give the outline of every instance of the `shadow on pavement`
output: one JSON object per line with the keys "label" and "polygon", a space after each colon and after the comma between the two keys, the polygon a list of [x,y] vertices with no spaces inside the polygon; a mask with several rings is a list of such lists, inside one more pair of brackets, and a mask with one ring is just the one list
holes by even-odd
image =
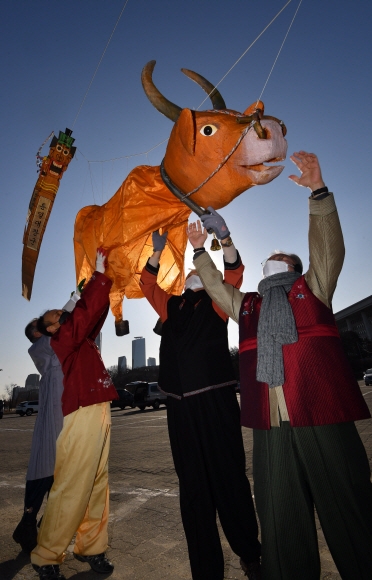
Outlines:
{"label": "shadow on pavement", "polygon": [[4,562],[0,564],[0,578],[3,580],[12,580],[20,570],[30,563],[30,555],[22,551],[18,555],[15,559],[11,559]]}

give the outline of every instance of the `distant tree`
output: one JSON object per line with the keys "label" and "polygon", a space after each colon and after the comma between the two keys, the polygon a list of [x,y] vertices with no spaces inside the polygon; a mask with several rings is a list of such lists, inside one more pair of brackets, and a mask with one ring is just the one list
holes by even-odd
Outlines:
{"label": "distant tree", "polygon": [[13,384],[7,385],[5,385],[5,389],[6,395],[4,399],[9,409],[10,410],[13,406],[13,389],[18,386],[17,385],[12,383]]}
{"label": "distant tree", "polygon": [[238,347],[231,347],[230,350],[230,354],[232,362],[236,380],[240,380],[239,359],[239,351]]}
{"label": "distant tree", "polygon": [[[140,367],[132,369],[128,367],[125,370],[119,369],[117,365],[113,365],[107,369],[110,375],[115,388],[120,389],[124,388],[129,383],[136,381],[158,382],[159,366],[150,366]],[[240,380],[239,367],[239,350],[236,346],[229,349],[236,380]]]}
{"label": "distant tree", "polygon": [[362,339],[355,331],[345,331],[340,334],[341,341],[346,355],[357,379],[361,379],[365,370],[372,367],[372,343],[367,339]]}
{"label": "distant tree", "polygon": [[135,381],[140,381],[155,382],[158,380],[159,368],[158,366],[143,367],[139,367],[134,369],[128,368],[125,370],[119,369],[117,365],[107,368],[112,380],[115,387],[120,389],[124,388],[129,383]]}
{"label": "distant tree", "polygon": [[345,352],[349,358],[360,358],[364,353],[364,346],[363,341],[356,332],[352,331],[346,331],[341,333],[340,338]]}

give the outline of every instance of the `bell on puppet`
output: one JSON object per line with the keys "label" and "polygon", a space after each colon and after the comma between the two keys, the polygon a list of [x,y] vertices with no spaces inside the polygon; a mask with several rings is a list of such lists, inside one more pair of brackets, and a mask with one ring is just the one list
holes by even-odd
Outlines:
{"label": "bell on puppet", "polygon": [[42,158],[37,154],[39,174],[29,205],[23,241],[22,268],[22,294],[28,301],[31,297],[34,275],[37,261],[43,237],[63,173],[67,168],[77,149],[72,146],[75,139],[71,137],[72,131],[66,127],[65,132],[59,131],[59,137],[53,136],[48,156]]}
{"label": "bell on puppet", "polygon": [[221,250],[221,246],[215,234],[213,232],[213,238],[211,244],[210,250],[213,251],[217,251]]}

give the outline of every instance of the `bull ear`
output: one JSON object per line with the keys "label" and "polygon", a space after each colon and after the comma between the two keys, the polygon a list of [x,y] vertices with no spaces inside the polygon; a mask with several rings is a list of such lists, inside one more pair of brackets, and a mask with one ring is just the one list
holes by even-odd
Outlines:
{"label": "bull ear", "polygon": [[263,115],[264,111],[264,104],[263,102],[259,100],[252,104],[245,110],[243,114],[246,116],[252,115],[256,110],[256,109],[260,109],[262,112]]}
{"label": "bull ear", "polygon": [[176,130],[178,134],[180,140],[189,155],[194,155],[195,149],[195,120],[193,112],[189,109],[183,109],[176,123]]}

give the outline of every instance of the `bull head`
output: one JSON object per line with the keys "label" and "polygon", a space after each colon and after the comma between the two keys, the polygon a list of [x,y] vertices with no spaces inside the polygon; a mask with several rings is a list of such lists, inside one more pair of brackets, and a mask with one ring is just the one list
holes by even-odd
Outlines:
{"label": "bull head", "polygon": [[255,185],[262,185],[270,182],[281,173],[284,167],[280,165],[271,166],[266,164],[274,164],[286,158],[287,143],[284,137],[286,130],[282,121],[273,117],[264,115],[264,104],[260,101],[251,105],[242,113],[227,109],[224,101],[218,90],[201,75],[186,69],[181,69],[183,73],[199,84],[212,100],[213,110],[199,112],[188,109],[182,109],[164,97],[151,80],[156,61],[150,61],[142,70],[142,83],[146,94],[152,104],[162,113],[175,122],[168,144],[163,165],[172,183],[186,196],[192,192],[192,201],[205,208],[210,205],[217,209],[224,207],[244,191]]}

